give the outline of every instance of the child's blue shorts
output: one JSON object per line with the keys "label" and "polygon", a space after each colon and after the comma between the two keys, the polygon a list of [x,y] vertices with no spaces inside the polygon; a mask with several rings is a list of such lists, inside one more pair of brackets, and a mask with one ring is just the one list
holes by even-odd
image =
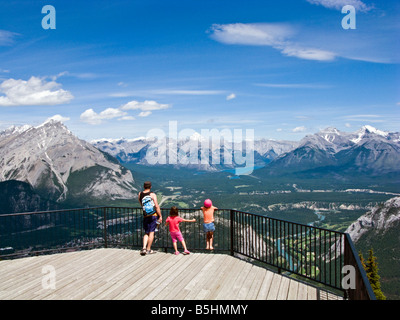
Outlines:
{"label": "child's blue shorts", "polygon": [[214,232],[215,230],[215,226],[213,222],[206,224],[205,222],[203,225],[203,231],[206,232]]}

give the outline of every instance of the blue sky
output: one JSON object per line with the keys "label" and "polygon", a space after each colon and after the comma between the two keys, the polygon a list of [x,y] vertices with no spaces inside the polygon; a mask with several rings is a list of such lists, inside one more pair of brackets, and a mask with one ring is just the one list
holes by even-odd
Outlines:
{"label": "blue sky", "polygon": [[[185,129],[253,129],[255,136],[276,139],[296,140],[330,126],[345,131],[356,131],[363,125],[371,125],[385,131],[400,131],[400,82],[399,63],[400,5],[398,1],[325,0],[249,1],[222,0],[98,1],[48,1],[1,1],[0,7],[0,129],[23,124],[37,125],[54,116],[62,120],[71,131],[83,139],[112,138],[145,136],[150,129],[160,128],[168,132],[169,121],[178,121],[178,130]],[[41,12],[44,5],[52,5],[56,11],[56,29],[42,29],[42,20],[46,15]],[[347,15],[340,10],[346,4],[355,7],[356,29],[342,29],[342,19]]]}

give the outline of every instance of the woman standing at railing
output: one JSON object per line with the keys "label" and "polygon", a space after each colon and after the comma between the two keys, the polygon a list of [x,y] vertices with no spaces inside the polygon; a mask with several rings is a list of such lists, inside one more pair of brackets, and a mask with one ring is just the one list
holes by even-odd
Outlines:
{"label": "woman standing at railing", "polygon": [[139,254],[144,255],[154,253],[154,251],[150,249],[154,239],[154,233],[157,226],[157,222],[162,223],[162,218],[161,211],[157,201],[157,197],[155,193],[151,191],[151,182],[147,180],[144,184],[144,190],[138,194],[139,202],[142,206],[143,210],[143,226],[145,233],[143,240],[143,247]]}
{"label": "woman standing at railing", "polygon": [[204,232],[206,232],[206,250],[213,250],[213,237],[215,229],[214,220],[214,211],[218,209],[218,208],[212,205],[212,201],[210,199],[206,199],[204,202],[204,207],[200,207],[203,212],[204,219],[203,228]]}

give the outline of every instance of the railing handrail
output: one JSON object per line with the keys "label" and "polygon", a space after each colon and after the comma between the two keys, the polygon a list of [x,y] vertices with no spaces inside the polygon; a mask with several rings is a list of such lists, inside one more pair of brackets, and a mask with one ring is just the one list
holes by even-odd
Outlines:
{"label": "railing handrail", "polygon": [[[40,214],[47,214],[51,213],[72,211],[87,210],[101,209],[105,208],[124,209],[131,209],[140,210],[143,208],[137,207],[110,206],[98,206],[96,207],[85,207],[81,208],[61,209],[42,211],[26,212],[6,214],[0,214],[0,217],[25,215]],[[325,228],[316,226],[312,226],[307,224],[295,222],[289,220],[270,217],[261,214],[253,213],[248,212],[240,210],[227,208],[218,208],[219,211],[228,211],[230,210],[244,214],[248,214],[254,216],[256,216],[276,221],[289,223],[294,224],[301,226],[319,229],[319,230],[331,232],[338,234],[345,235],[346,233],[339,231]],[[179,208],[179,211],[201,211],[201,208]],[[170,208],[164,207],[160,207],[161,210],[169,210]]]}
{"label": "railing handrail", "polygon": [[[120,208],[118,207],[99,206],[97,207],[87,207],[79,208],[63,209],[59,209],[43,211],[22,212],[18,213],[4,214],[0,214],[0,217],[15,216],[30,215],[41,214],[45,214],[61,212],[75,211],[84,210],[90,210],[106,208]],[[132,208],[137,209],[137,208],[132,207]],[[124,207],[119,207],[122,208]]]}
{"label": "railing handrail", "polygon": [[[306,278],[343,291],[351,299],[376,299],[372,289],[349,234],[342,232],[319,227],[266,216],[234,209],[218,208],[223,215],[227,215],[223,219],[229,220],[229,224],[222,223],[220,227],[221,235],[217,234],[223,242],[221,250],[230,251],[231,255],[237,254],[246,256],[250,258],[299,275]],[[59,213],[53,220],[55,221],[64,219],[64,223],[74,221],[76,216],[66,217],[61,213],[77,213],[79,226],[91,223],[92,230],[88,227],[84,235],[103,238],[103,247],[120,243],[111,237],[118,237],[118,232],[110,228],[122,222],[129,223],[131,218],[136,221],[136,227],[120,233],[138,231],[138,221],[142,219],[142,207],[104,206],[92,207],[6,214],[0,215],[0,218],[11,218],[29,215],[49,215],[50,225],[52,221],[51,215]],[[340,268],[343,264],[350,263],[355,267],[357,275],[357,290],[361,287],[363,292],[359,294],[356,290],[343,290],[338,283],[337,276],[338,272],[337,267],[338,262]],[[166,231],[165,230],[155,247],[170,248]],[[178,208],[182,212],[201,212],[201,208]],[[291,260],[291,264],[295,263],[296,268],[288,267],[289,261],[285,266],[281,260]],[[200,243],[200,227],[192,230],[199,235],[195,243]],[[140,236],[136,235],[136,242],[132,246],[139,245]],[[161,211],[163,215],[170,208],[162,207]],[[276,260],[271,260],[268,255],[271,251]],[[103,224],[102,230],[96,231],[99,223]],[[323,266],[325,281],[321,280]],[[259,255],[261,246],[266,250]],[[220,217],[217,212],[215,216],[217,222]],[[331,270],[332,260],[334,264],[334,271]],[[128,213],[128,222],[124,219]],[[334,247],[333,261],[331,255]],[[34,252],[43,252],[47,250],[39,250]],[[121,212],[125,215],[117,217]],[[336,256],[338,248],[340,256]],[[39,228],[28,231],[38,231]],[[81,218],[84,213],[87,217]],[[330,267],[327,272],[327,263]],[[106,221],[113,220],[111,224]],[[319,281],[317,277],[317,270],[319,275]],[[229,236],[229,240],[223,238]],[[229,247],[225,245],[227,240]],[[247,234],[250,229],[251,235]],[[314,277],[312,274],[314,266]],[[332,272],[334,279],[332,283]],[[319,249],[319,256],[316,255]]]}
{"label": "railing handrail", "polygon": [[293,224],[306,227],[319,229],[319,230],[331,232],[338,234],[344,235],[346,233],[338,231],[330,229],[320,227],[316,226],[312,226],[307,224],[290,221],[291,220],[279,219],[275,218],[262,215],[263,214],[251,213],[239,210],[233,209],[222,209],[225,210],[233,210],[233,211],[245,214],[262,217],[268,219],[276,221],[284,222]]}

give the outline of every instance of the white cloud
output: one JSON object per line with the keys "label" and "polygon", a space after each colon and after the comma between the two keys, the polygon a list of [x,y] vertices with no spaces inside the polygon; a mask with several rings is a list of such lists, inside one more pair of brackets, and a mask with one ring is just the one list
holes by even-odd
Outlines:
{"label": "white cloud", "polygon": [[103,111],[99,113],[97,113],[92,109],[88,109],[81,114],[80,119],[84,122],[88,123],[89,124],[96,125],[101,124],[104,120],[127,116],[126,115],[127,113],[115,108],[108,108]]}
{"label": "white cloud", "polygon": [[118,120],[122,121],[135,120],[135,117],[131,116],[124,116],[118,119]]}
{"label": "white cloud", "polygon": [[313,119],[309,116],[299,115],[300,116],[296,116],[295,118],[302,121],[307,121]]}
{"label": "white cloud", "polygon": [[64,71],[57,74],[57,75],[49,77],[53,80],[54,81],[55,81],[59,78],[63,76],[69,75],[69,72],[68,71]]}
{"label": "white cloud", "polygon": [[171,106],[168,104],[162,104],[155,102],[157,101],[150,100],[146,100],[143,102],[134,101],[134,100],[129,102],[122,106],[121,107],[122,110],[132,110],[151,111],[165,109],[169,108]]}
{"label": "white cloud", "polygon": [[99,77],[99,75],[94,73],[69,73],[69,75],[70,75],[77,78],[82,79],[89,80],[94,79]]}
{"label": "white cloud", "polygon": [[144,102],[140,102],[136,101],[133,100],[122,106],[121,107],[122,110],[139,110],[141,111],[138,116],[143,117],[149,116],[152,112],[152,111],[166,109],[170,107],[170,105],[168,104],[161,104],[155,101],[151,100],[145,100]]}
{"label": "white cloud", "polygon": [[274,46],[283,42],[294,33],[293,29],[288,25],[280,24],[254,23],[250,24],[238,23],[228,24],[223,25],[219,24],[213,24],[211,28],[212,33],[211,37],[216,40],[223,43],[228,44],[253,45],[268,46]]}
{"label": "white cloud", "polygon": [[282,51],[281,51],[284,55],[308,60],[325,61],[331,61],[335,59],[335,53],[328,51],[316,49],[308,48],[308,49],[296,47],[293,47],[289,45],[285,47],[284,47]]}
{"label": "white cloud", "polygon": [[56,105],[70,102],[73,98],[73,95],[68,91],[60,89],[60,84],[54,81],[47,81],[42,78],[32,76],[29,80],[20,80],[10,79],[3,81],[0,85],[0,94],[2,93],[5,95],[0,95],[0,106],[17,106],[40,105]]}
{"label": "white cloud", "polygon": [[53,120],[63,122],[69,121],[70,119],[69,117],[65,117],[60,115],[61,114],[56,114],[58,115],[55,115],[47,119],[46,122],[51,121],[49,120]]}
{"label": "white cloud", "polygon": [[172,89],[159,89],[155,90],[151,90],[150,93],[157,94],[177,95],[212,95],[223,94],[224,92],[225,91],[211,90],[186,90],[178,89],[180,90]]}
{"label": "white cloud", "polygon": [[126,112],[124,112],[118,109],[114,108],[108,108],[101,112],[100,111],[100,116],[104,119],[112,119],[118,117],[125,116],[126,114]]}
{"label": "white cloud", "polygon": [[20,34],[4,30],[0,30],[0,46],[8,46],[13,44],[14,42],[14,38]]}
{"label": "white cloud", "polygon": [[170,95],[177,95],[196,96],[217,95],[222,94],[226,94],[226,91],[216,90],[198,90],[176,89],[152,89],[150,90],[131,91],[119,92],[109,94],[109,96],[114,97],[122,98],[129,97],[136,97],[140,96],[147,97],[157,95],[155,96]]}
{"label": "white cloud", "polygon": [[72,77],[84,80],[88,80],[95,79],[99,77],[99,75],[94,73],[72,73],[68,71],[63,71],[54,76],[49,77],[54,81],[63,76]]}
{"label": "white cloud", "polygon": [[381,122],[385,122],[381,115],[369,114],[360,114],[358,115],[350,115],[342,117],[345,121],[349,121],[366,122],[374,123]]}
{"label": "white cloud", "polygon": [[215,40],[222,43],[227,44],[262,46],[270,46],[287,56],[310,60],[323,61],[331,61],[335,59],[336,54],[332,52],[319,49],[299,46],[299,44],[293,43],[290,40],[296,33],[294,28],[290,25],[277,23],[273,24],[269,23],[252,23],[248,24],[238,23],[226,24],[225,25],[217,24],[212,25],[211,30],[211,37]]}
{"label": "white cloud", "polygon": [[341,10],[343,6],[350,5],[351,5],[357,10],[364,12],[368,11],[372,9],[372,7],[367,5],[363,2],[360,0],[307,0],[309,3],[317,5],[321,5],[327,8],[332,9]]}
{"label": "white cloud", "polygon": [[259,83],[254,85],[259,86],[273,88],[295,89],[323,89],[332,88],[332,86],[328,85],[319,84],[305,83],[290,84],[278,83]]}
{"label": "white cloud", "polygon": [[87,109],[80,115],[80,119],[84,122],[95,125],[96,124],[101,124],[102,122],[102,120],[100,116],[92,109]]}
{"label": "white cloud", "polygon": [[147,100],[143,102],[131,101],[122,106],[118,108],[108,108],[98,113],[92,109],[88,109],[82,113],[80,117],[81,121],[85,122],[89,124],[96,125],[101,124],[105,120],[113,119],[118,118],[117,120],[135,120],[135,117],[129,115],[126,111],[133,110],[138,110],[142,111],[137,115],[140,117],[146,117],[150,115],[153,111],[158,110],[170,108],[170,104],[161,104],[155,101]]}
{"label": "white cloud", "polygon": [[298,126],[300,127],[297,127],[293,129],[292,128],[292,132],[303,132],[307,130],[307,128],[303,126]]}
{"label": "white cloud", "polygon": [[144,111],[140,112],[138,116],[142,117],[146,117],[150,115],[151,113],[151,111]]}
{"label": "white cloud", "polygon": [[236,98],[236,95],[233,93],[229,95],[226,97],[226,101],[227,99],[228,101]]}

